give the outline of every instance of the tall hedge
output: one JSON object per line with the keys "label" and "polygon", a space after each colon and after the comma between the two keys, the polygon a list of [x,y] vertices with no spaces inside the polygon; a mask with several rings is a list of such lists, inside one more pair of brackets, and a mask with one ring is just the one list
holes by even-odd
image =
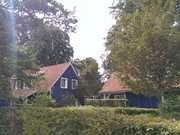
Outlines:
{"label": "tall hedge", "polygon": [[0,135],[2,134],[3,135],[9,135],[8,126],[9,128],[10,124],[7,115],[8,117],[8,109],[6,108],[0,108]]}
{"label": "tall hedge", "polygon": [[75,108],[62,108],[60,109],[36,108],[29,107],[24,109],[21,114],[21,117],[23,121],[23,135],[180,135],[180,122],[176,121],[172,121],[164,120],[154,116],[146,115],[127,115],[116,110],[105,108],[95,108],[91,107]]}
{"label": "tall hedge", "polygon": [[23,135],[21,134],[22,132],[21,128],[22,126],[21,121],[17,118],[19,118],[17,112],[18,109],[13,107],[0,107],[0,135]]}
{"label": "tall hedge", "polygon": [[164,110],[166,115],[169,116],[173,117],[180,120],[180,89],[174,89],[176,90],[171,90],[171,92],[169,92],[165,93],[165,101]]}

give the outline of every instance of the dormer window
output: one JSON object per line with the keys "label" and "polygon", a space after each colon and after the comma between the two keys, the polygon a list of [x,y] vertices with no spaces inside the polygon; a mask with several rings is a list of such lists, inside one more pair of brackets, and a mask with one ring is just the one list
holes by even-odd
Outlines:
{"label": "dormer window", "polygon": [[74,79],[73,78],[71,82],[72,88],[73,89],[77,89],[78,85],[78,80]]}
{"label": "dormer window", "polygon": [[68,88],[68,78],[66,78],[62,77],[60,83],[60,87],[66,89]]}

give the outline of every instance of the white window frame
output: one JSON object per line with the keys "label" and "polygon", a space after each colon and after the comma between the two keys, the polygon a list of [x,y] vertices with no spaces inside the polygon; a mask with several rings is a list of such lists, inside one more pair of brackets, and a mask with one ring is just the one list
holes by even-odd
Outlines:
{"label": "white window frame", "polygon": [[[15,85],[14,83],[14,88],[15,90],[22,89],[24,88],[24,83],[20,80],[16,80],[14,81]],[[22,85],[22,88],[21,87]]]}
{"label": "white window frame", "polygon": [[[60,80],[60,87],[66,89],[68,88],[68,78],[62,77]],[[62,86],[62,80],[65,80],[65,86]]]}
{"label": "white window frame", "polygon": [[12,81],[12,87],[13,89],[17,89],[17,81],[18,80],[14,79]]}
{"label": "white window frame", "polygon": [[[71,80],[71,85],[72,89],[77,89],[78,86],[78,80],[74,79]],[[77,85],[75,88],[73,84],[75,83],[73,82],[77,83],[74,85]]]}

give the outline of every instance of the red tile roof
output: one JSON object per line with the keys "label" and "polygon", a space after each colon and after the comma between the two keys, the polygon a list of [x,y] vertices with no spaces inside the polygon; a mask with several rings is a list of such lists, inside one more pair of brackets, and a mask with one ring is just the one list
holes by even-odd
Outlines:
{"label": "red tile roof", "polygon": [[48,89],[50,89],[52,86],[56,81],[59,77],[60,76],[64,73],[67,68],[72,64],[68,63],[65,63],[63,64],[59,64],[55,65],[47,66],[40,68],[40,73],[44,74],[43,75],[43,77]]}
{"label": "red tile roof", "polygon": [[13,91],[13,95],[18,98],[21,98],[28,97],[36,93],[36,91],[31,89],[17,89],[19,90],[15,90]]}
{"label": "red tile roof", "polygon": [[117,75],[112,74],[114,75],[111,75],[111,76],[104,85],[102,89],[99,93],[120,93],[129,91],[129,88],[119,80],[116,76]]}

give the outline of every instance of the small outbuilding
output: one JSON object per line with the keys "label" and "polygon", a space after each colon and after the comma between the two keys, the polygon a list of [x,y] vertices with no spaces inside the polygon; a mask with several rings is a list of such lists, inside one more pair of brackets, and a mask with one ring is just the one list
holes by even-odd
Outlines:
{"label": "small outbuilding", "polygon": [[110,78],[106,81],[102,89],[99,93],[101,97],[101,98],[106,99],[119,99],[127,101],[128,106],[133,107],[151,108],[155,108],[158,107],[159,102],[158,102],[157,98],[153,97],[148,97],[144,95],[140,94],[134,94],[130,88],[119,80],[115,74],[112,74]]}

